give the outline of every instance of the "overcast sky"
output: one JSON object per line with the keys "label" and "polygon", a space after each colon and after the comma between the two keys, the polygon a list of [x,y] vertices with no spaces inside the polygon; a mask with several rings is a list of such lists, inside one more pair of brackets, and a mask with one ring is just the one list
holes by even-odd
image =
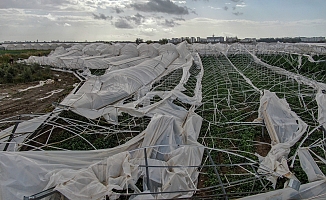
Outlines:
{"label": "overcast sky", "polygon": [[146,40],[156,40],[162,38],[167,38],[187,36],[204,37],[213,35],[220,36],[238,36],[239,38],[252,37],[265,37],[326,36],[326,0],[172,0],[51,0],[0,0],[0,41],[31,41],[72,40],[76,41],[119,40],[126,40],[135,41],[136,37]]}

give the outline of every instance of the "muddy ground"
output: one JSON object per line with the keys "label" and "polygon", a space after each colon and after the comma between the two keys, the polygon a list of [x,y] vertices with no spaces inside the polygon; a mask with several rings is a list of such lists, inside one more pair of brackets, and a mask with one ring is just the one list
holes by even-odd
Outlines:
{"label": "muddy ground", "polygon": [[[55,108],[52,105],[53,102],[59,103],[69,94],[74,87],[72,86],[80,81],[72,74],[64,72],[53,72],[56,78],[53,82],[39,87],[30,89],[26,91],[18,91],[29,87],[38,85],[39,81],[27,83],[15,84],[0,84],[0,120],[10,117],[22,114],[33,114],[46,113],[51,111]],[[51,95],[53,90],[55,94]]]}

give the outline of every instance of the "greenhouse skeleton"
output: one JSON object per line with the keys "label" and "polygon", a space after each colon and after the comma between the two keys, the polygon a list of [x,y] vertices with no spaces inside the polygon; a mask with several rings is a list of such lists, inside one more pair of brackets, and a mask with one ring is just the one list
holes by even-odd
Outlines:
{"label": "greenhouse skeleton", "polygon": [[[35,199],[43,191],[50,198],[58,198],[62,195],[69,199],[115,199],[124,196],[134,199],[210,198],[286,199],[325,198],[325,126],[326,100],[325,47],[305,44],[220,44],[188,44],[184,42],[177,45],[142,44],[137,46],[133,44],[105,44],[77,45],[67,48],[59,47],[46,57],[32,57],[22,62],[51,66],[56,70],[72,71],[82,80],[68,96],[50,113],[42,115],[24,115],[0,120],[5,129],[0,132],[0,147],[4,150],[0,154],[0,199]],[[63,144],[75,145],[72,141],[76,141],[82,145],[73,150]],[[117,142],[103,148],[102,141]],[[104,75],[93,75],[101,69]]]}

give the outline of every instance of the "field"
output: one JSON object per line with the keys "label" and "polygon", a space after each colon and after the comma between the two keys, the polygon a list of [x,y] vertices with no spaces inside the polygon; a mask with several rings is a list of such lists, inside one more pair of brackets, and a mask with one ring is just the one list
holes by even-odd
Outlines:
{"label": "field", "polygon": [[[23,50],[0,50],[0,119],[4,119],[10,117],[23,114],[37,114],[51,112],[54,108],[52,105],[53,102],[60,102],[73,88],[73,84],[80,81],[72,74],[55,71],[51,71],[49,67],[42,67],[38,65],[28,65],[21,63],[17,63],[17,60],[26,59],[30,56],[46,55],[51,51]],[[54,80],[54,82],[37,88],[33,88],[25,91],[19,91],[30,87],[38,85],[40,81],[45,81],[48,79]],[[52,91],[56,91],[62,89],[59,93],[54,93],[51,96]],[[13,58],[13,64],[10,63],[10,58]]]}
{"label": "field", "polygon": [[[194,199],[235,199],[268,192],[277,189],[283,189],[289,180],[298,180],[302,186],[310,182],[312,177],[308,177],[298,156],[299,149],[309,149],[317,167],[325,175],[326,167],[323,163],[325,132],[318,118],[319,106],[315,97],[321,93],[322,84],[326,82],[326,55],[309,52],[301,53],[274,51],[250,51],[242,45],[235,44],[228,47],[227,51],[196,49],[199,55],[188,69],[177,68],[154,81],[147,92],[153,94],[150,98],[139,102],[136,92],[121,101],[123,105],[132,104],[139,110],[147,105],[160,105],[166,97],[159,92],[175,92],[187,73],[186,82],[182,83],[182,94],[195,99],[200,94],[202,98],[199,104],[177,97],[169,99],[169,103],[181,112],[195,113],[203,119],[197,141],[200,145],[193,148],[203,148],[203,158],[200,165],[181,166],[188,172],[195,168],[199,175],[192,183],[190,192]],[[49,66],[27,65],[20,63],[8,64],[11,56],[16,61],[29,55],[45,54],[47,52],[17,52],[0,52],[2,61],[1,68],[2,78],[0,95],[5,96],[0,102],[0,120],[20,114],[51,113],[55,119],[46,121],[36,130],[28,135],[27,139],[18,144],[18,150],[24,151],[47,150],[88,150],[109,149],[125,144],[147,130],[153,116],[129,113],[122,111],[108,120],[108,115],[93,119],[77,114],[76,110],[59,104],[73,89],[73,84],[79,82],[71,73],[52,71]],[[282,104],[284,109],[273,117],[284,125],[277,128],[276,133],[284,134],[283,128],[292,123],[290,117],[297,117],[296,124],[306,124],[306,129],[300,138],[290,145],[288,143],[292,138],[286,135],[281,135],[278,143],[285,142],[288,146],[273,150],[273,146],[277,145],[263,117],[262,97],[269,92],[275,93],[277,101],[276,105]],[[280,158],[274,158],[288,168],[287,173],[277,175],[276,169],[265,167],[262,161],[272,154],[280,149],[285,151]],[[114,191],[123,199],[137,192],[137,189],[126,188]],[[37,85],[39,80],[53,79],[53,83],[22,92],[17,90]],[[145,176],[141,175],[135,185],[139,188],[144,188]],[[91,70],[92,74],[98,76],[103,74],[105,70]],[[49,92],[59,89],[63,90],[45,99]],[[53,112],[53,103],[60,108],[60,112]],[[168,166],[171,173],[180,166]],[[147,147],[158,152],[160,147]],[[8,123],[2,123],[3,127],[8,127]],[[274,185],[270,180],[274,178],[276,180]],[[170,148],[177,143],[173,140]],[[29,119],[33,115],[23,115]],[[160,191],[151,191],[158,195]],[[174,191],[170,193],[180,193],[180,191]],[[294,113],[285,113],[289,110]],[[146,165],[146,167],[159,167]]]}

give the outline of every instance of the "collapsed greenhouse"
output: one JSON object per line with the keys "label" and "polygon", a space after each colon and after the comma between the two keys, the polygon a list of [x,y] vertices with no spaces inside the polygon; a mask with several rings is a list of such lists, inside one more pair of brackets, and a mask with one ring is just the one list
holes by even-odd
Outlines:
{"label": "collapsed greenhouse", "polygon": [[51,66],[53,70],[71,71],[81,80],[62,102],[54,104],[55,108],[52,112],[43,114],[27,114],[0,120],[1,127],[0,142],[0,199],[59,199],[63,197],[70,199],[117,199],[121,198],[140,199],[171,199],[176,198],[199,199],[326,199],[325,117],[326,113],[326,46],[302,44],[216,44],[188,44],[184,42],[177,45],[139,44],[103,44],[75,45],[69,48],[58,47],[46,57],[31,57],[23,62]]}

